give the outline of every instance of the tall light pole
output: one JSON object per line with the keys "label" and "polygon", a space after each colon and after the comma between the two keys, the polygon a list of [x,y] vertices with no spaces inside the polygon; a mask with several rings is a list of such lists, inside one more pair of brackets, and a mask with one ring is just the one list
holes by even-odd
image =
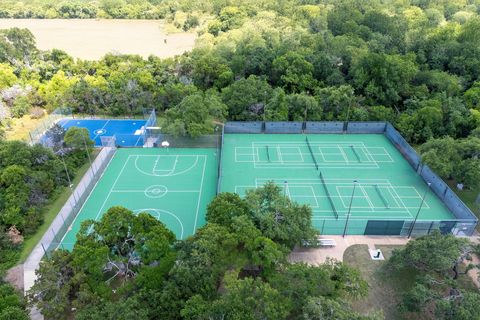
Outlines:
{"label": "tall light pole", "polygon": [[76,204],[75,205],[76,207],[77,201],[73,188],[73,185],[71,181],[67,166],[64,157],[63,152],[61,152],[61,157],[67,177],[70,189]]}
{"label": "tall light pole", "polygon": [[417,211],[415,218],[409,230],[408,237],[409,238],[411,238],[411,235],[413,231],[415,225],[419,216],[421,210],[425,201],[426,195],[427,197],[427,193],[429,190],[431,185],[430,181],[428,184],[427,182],[428,187],[425,191],[424,196],[423,194],[422,200]]}
{"label": "tall light pole", "polygon": [[355,180],[353,182],[353,189],[350,201],[349,206],[348,212],[346,218],[345,226],[343,234],[343,237],[345,237],[347,232],[348,224],[351,212],[352,205],[357,182],[359,181]]}

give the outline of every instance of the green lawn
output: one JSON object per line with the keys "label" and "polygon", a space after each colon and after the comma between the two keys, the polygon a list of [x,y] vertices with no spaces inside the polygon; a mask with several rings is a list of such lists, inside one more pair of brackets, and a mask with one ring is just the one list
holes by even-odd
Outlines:
{"label": "green lawn", "polygon": [[[19,259],[19,263],[23,263],[36,245],[40,240],[48,228],[71,194],[70,188],[65,187],[59,191],[58,196],[53,199],[48,205],[44,207],[43,211],[44,215],[44,220],[43,224],[39,227],[36,233],[29,237],[24,241],[23,247]],[[88,162],[78,169],[75,177],[72,182],[75,188],[79,182],[90,166],[89,162]],[[94,150],[92,157],[92,162],[97,155],[99,151]]]}
{"label": "green lawn", "polygon": [[[366,314],[378,310],[382,310],[386,319],[404,319],[413,320],[419,319],[418,314],[409,314],[403,315],[399,313],[397,307],[401,299],[401,295],[412,287],[417,273],[411,269],[407,269],[400,271],[386,274],[381,267],[385,264],[385,261],[374,261],[370,258],[367,245],[353,245],[346,249],[343,258],[345,263],[359,269],[362,275],[369,285],[369,292],[367,298],[352,302],[352,307],[357,311]],[[473,283],[467,275],[461,275],[456,283],[462,288],[468,290],[476,290]],[[377,245],[376,248],[381,249],[386,259],[390,258],[393,250],[403,246],[385,245]]]}

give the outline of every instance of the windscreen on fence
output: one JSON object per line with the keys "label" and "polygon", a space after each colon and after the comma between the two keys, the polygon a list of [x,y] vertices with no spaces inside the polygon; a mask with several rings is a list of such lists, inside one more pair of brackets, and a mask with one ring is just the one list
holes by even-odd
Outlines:
{"label": "windscreen on fence", "polygon": [[347,133],[355,133],[376,134],[382,134],[385,132],[386,126],[386,122],[348,122],[347,127]]}
{"label": "windscreen on fence", "polygon": [[303,129],[303,122],[292,122],[286,121],[284,122],[265,122],[265,133],[284,134],[297,134],[302,133]]}
{"label": "windscreen on fence", "polygon": [[341,133],[343,132],[344,122],[335,122],[331,121],[319,122],[307,122],[309,121],[305,122],[305,128],[304,132],[307,133]]}
{"label": "windscreen on fence", "polygon": [[421,176],[427,184],[430,183],[430,187],[439,198],[443,201],[444,199],[446,190],[449,188],[442,179],[435,174],[427,165],[423,164],[421,168],[420,176],[421,174]]}
{"label": "windscreen on fence", "polygon": [[417,170],[421,160],[419,156],[411,146],[407,142],[390,123],[387,123],[385,132],[385,136],[391,141],[407,160],[415,170]]}
{"label": "windscreen on fence", "polygon": [[449,187],[446,191],[444,201],[445,205],[454,213],[457,219],[466,220],[476,220],[476,219],[473,213],[459,198]]}
{"label": "windscreen on fence", "polygon": [[231,122],[226,122],[224,126],[224,132],[227,133],[251,133],[253,134],[258,133],[262,133],[263,131],[263,122],[257,121],[245,121],[247,122],[239,121],[229,121]]}

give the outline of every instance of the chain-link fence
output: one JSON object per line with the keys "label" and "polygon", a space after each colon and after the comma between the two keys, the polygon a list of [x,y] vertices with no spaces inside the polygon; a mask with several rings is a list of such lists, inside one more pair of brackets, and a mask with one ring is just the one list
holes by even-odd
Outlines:
{"label": "chain-link fence", "polygon": [[113,147],[104,147],[97,156],[90,167],[77,186],[73,189],[70,196],[40,241],[33,250],[27,259],[24,264],[24,280],[25,290],[28,290],[33,284],[35,277],[34,271],[37,269],[41,260],[45,255],[49,255],[51,251],[63,246],[61,244],[63,238],[68,231],[72,223],[75,219],[83,204],[86,200],[107,166],[114,154],[116,149]]}
{"label": "chain-link fence", "polygon": [[62,119],[72,118],[72,110],[68,108],[58,108],[51,113],[46,115],[38,124],[33,130],[29,132],[30,144],[42,143],[42,139],[44,138],[46,132]]}

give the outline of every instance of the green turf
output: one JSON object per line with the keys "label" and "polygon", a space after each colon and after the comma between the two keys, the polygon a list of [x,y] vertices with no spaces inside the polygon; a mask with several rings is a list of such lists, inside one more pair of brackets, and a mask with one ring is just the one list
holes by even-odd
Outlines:
{"label": "green turf", "polygon": [[128,208],[136,213],[144,211],[148,212],[167,225],[176,235],[178,239],[183,239],[195,233],[196,229],[205,223],[205,216],[206,206],[216,194],[217,170],[217,154],[215,149],[187,149],[133,148],[129,149],[118,149],[114,157],[82,208],[72,226],[60,243],[62,248],[71,249],[75,241],[81,222],[87,219],[99,220],[110,207],[118,205]]}
{"label": "green turf", "polygon": [[[236,192],[243,196],[246,190],[260,186],[270,180],[285,188],[288,196],[297,202],[310,205],[313,212],[313,224],[324,234],[342,234],[353,193],[351,216],[347,229],[349,234],[364,234],[368,220],[412,221],[417,212],[424,194],[428,187],[420,177],[384,135],[376,134],[312,134],[308,135],[292,134],[226,134],[224,138],[221,191]],[[435,195],[432,191],[428,191],[425,203],[420,212],[418,221],[437,221],[454,220],[454,216]],[[354,179],[358,181],[354,191]],[[315,161],[320,169],[316,169]]]}

